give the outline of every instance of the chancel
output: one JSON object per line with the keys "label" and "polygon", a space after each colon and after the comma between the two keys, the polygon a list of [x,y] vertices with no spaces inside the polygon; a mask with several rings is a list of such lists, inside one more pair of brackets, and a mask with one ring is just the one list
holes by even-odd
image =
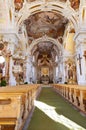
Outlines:
{"label": "chancel", "polygon": [[[43,129],[48,130],[50,125],[50,130],[80,130],[85,130],[86,128],[86,110],[86,0],[0,0],[0,130],[41,130]],[[34,116],[31,118],[32,114]]]}

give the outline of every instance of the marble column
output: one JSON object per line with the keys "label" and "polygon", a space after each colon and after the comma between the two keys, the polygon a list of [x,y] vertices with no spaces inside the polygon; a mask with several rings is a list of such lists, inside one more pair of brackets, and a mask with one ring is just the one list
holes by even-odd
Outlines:
{"label": "marble column", "polygon": [[9,85],[11,86],[15,86],[16,84],[16,80],[13,74],[12,70],[13,64],[13,60],[11,55],[9,63]]}
{"label": "marble column", "polygon": [[34,83],[37,83],[37,67],[35,66],[32,67],[33,73],[33,77],[32,75]]}
{"label": "marble column", "polygon": [[78,21],[77,28],[75,35],[74,40],[76,43],[76,56],[75,54],[76,59],[77,71],[77,78],[78,84],[82,85],[86,85],[86,61],[84,55],[85,50],[86,52],[86,0],[81,0],[80,3],[79,13],[79,17]]}
{"label": "marble column", "polygon": [[56,67],[54,65],[53,70],[53,83],[56,83]]}
{"label": "marble column", "polygon": [[58,81],[58,66],[56,66],[56,84]]}
{"label": "marble column", "polygon": [[[11,36],[12,41],[10,42],[9,43],[10,39],[9,40],[10,36],[11,35],[7,36],[6,35],[5,39],[8,38],[7,41],[8,39],[8,48],[7,49],[9,57],[8,60],[8,72],[6,72],[10,74],[8,74],[9,76],[9,85],[11,86],[15,86],[16,84],[16,79],[12,71],[13,65],[14,65],[13,62],[13,58],[12,57],[14,52],[15,44],[15,40],[16,38],[14,34],[12,38]],[[14,37],[15,37],[15,38],[14,39]]]}
{"label": "marble column", "polygon": [[60,61],[58,65],[58,74],[59,82],[62,83],[63,83],[63,65],[61,61]]}
{"label": "marble column", "polygon": [[63,65],[63,83],[67,83],[67,75],[68,77],[67,70],[67,66],[64,60]]}
{"label": "marble column", "polygon": [[[79,36],[76,38],[76,66],[78,66],[76,67],[77,68],[77,80],[79,85],[86,85],[86,58],[85,59],[84,52],[86,51],[86,42],[85,42],[85,39],[83,39],[83,37],[81,36],[80,37]],[[82,38],[80,39],[80,37]],[[79,39],[78,39],[79,38]],[[78,39],[78,40],[77,39]]]}
{"label": "marble column", "polygon": [[28,56],[26,62],[26,77],[24,82],[31,83],[32,81],[31,82],[32,78],[32,61],[31,63],[32,57],[30,56]]}
{"label": "marble column", "polygon": [[32,75],[33,73],[32,78],[34,83],[37,83],[37,66],[38,64],[36,62],[36,56],[33,56],[32,61],[33,62],[32,65]]}

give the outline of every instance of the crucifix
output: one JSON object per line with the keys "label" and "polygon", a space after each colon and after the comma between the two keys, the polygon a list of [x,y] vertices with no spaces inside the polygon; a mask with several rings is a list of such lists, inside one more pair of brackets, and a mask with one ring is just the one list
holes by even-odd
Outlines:
{"label": "crucifix", "polygon": [[[85,59],[85,68],[86,66],[86,49],[84,52],[84,55],[83,55]],[[85,81],[86,79],[86,67],[85,69]]]}
{"label": "crucifix", "polygon": [[83,55],[85,58],[86,61],[86,51],[84,51],[84,55]]}
{"label": "crucifix", "polygon": [[82,75],[82,72],[81,61],[82,58],[80,57],[80,53],[77,59],[78,61],[79,59],[79,65],[80,71],[80,75]]}

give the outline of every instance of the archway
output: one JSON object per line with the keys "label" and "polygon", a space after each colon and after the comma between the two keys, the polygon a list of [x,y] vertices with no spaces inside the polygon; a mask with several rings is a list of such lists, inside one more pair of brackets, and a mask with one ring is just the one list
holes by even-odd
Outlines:
{"label": "archway", "polygon": [[62,52],[63,51],[63,47],[59,41],[60,40],[49,37],[46,35],[44,35],[44,36],[35,40],[34,39],[28,49],[28,54],[31,55],[31,52],[34,47],[35,46],[41,42],[46,42],[44,41],[48,42],[52,42],[55,46],[56,45],[60,52],[61,51]]}
{"label": "archway", "polygon": [[57,68],[58,61],[56,61],[56,58],[58,58],[62,56],[63,48],[60,42],[59,41],[49,37],[45,35],[46,36],[44,36],[33,41],[31,45],[29,46],[28,51],[28,55],[32,56],[33,58],[34,56],[34,60],[33,63],[36,70],[37,76],[37,82],[40,83],[45,83],[43,84],[49,83],[53,83],[55,79],[56,71],[55,73],[56,66]]}
{"label": "archway", "polygon": [[[17,20],[17,23],[20,27],[20,23],[21,25],[23,21],[32,15],[37,13],[48,11],[54,12],[63,16],[69,20],[71,22],[72,22],[73,25],[76,30],[77,28],[78,23],[77,21],[77,17],[78,13],[77,15],[76,10],[79,6],[79,3],[77,4],[78,6],[75,10],[74,6],[73,8],[70,1],[67,1],[63,3],[64,2],[58,1],[59,2],[53,1],[55,2],[50,1],[42,0],[44,1],[39,1],[35,0],[34,2],[30,2],[30,3],[25,2],[23,8],[21,8],[21,10],[19,12],[19,16]],[[76,7],[76,3],[74,3],[75,5]]]}
{"label": "archway", "polygon": [[[20,14],[19,17],[18,22],[17,22],[19,26],[21,26],[24,20],[24,24],[26,25],[27,35],[28,33],[28,39],[30,39],[30,42],[28,42],[28,55],[33,55],[32,51],[34,52],[36,51],[37,53],[37,47],[40,42],[52,42],[53,45],[54,43],[54,47],[56,46],[58,52],[59,50],[59,56],[61,52],[62,53],[63,48],[62,46],[62,42],[59,42],[58,37],[59,39],[59,35],[57,38],[56,35],[52,36],[53,35],[48,34],[48,31],[54,34],[55,31],[58,31],[55,29],[60,27],[54,26],[54,28],[52,23],[54,23],[54,25],[57,25],[56,21],[59,21],[56,19],[59,18],[60,20],[60,21],[58,25],[60,25],[62,29],[62,24],[67,24],[67,20],[71,21],[72,25],[76,28],[77,22],[75,15],[76,15],[76,11],[71,8],[70,1],[68,4],[68,1],[63,4],[62,2],[55,2],[47,1],[45,0],[40,2],[35,0],[34,4],[32,1],[30,4],[25,3],[24,7],[18,12],[20,13],[22,12],[21,16]],[[42,18],[44,21],[46,25],[43,24],[42,21],[38,20],[38,19]],[[43,16],[43,13],[46,14],[45,17],[40,17]],[[55,18],[49,15],[52,13]],[[38,26],[41,24],[43,26]],[[35,26],[35,25],[37,25],[36,29]],[[57,15],[57,18],[56,17],[55,15]],[[38,15],[39,13],[40,15],[40,16]],[[54,49],[55,51],[57,50],[55,49]],[[27,12],[29,13],[24,13]],[[60,19],[61,17],[62,19]],[[26,20],[26,24],[25,22]],[[34,22],[35,20],[35,24]],[[36,34],[37,32],[37,36]],[[62,40],[61,38],[60,40]],[[68,13],[69,12],[71,13]],[[28,28],[30,29],[27,29]]]}

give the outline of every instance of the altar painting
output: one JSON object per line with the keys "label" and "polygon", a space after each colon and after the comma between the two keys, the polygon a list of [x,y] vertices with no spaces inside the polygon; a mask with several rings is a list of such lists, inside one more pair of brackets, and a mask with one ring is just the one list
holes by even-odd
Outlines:
{"label": "altar painting", "polygon": [[41,68],[41,76],[43,76],[44,74],[44,76],[48,75],[49,77],[49,68],[48,67],[45,67]]}

